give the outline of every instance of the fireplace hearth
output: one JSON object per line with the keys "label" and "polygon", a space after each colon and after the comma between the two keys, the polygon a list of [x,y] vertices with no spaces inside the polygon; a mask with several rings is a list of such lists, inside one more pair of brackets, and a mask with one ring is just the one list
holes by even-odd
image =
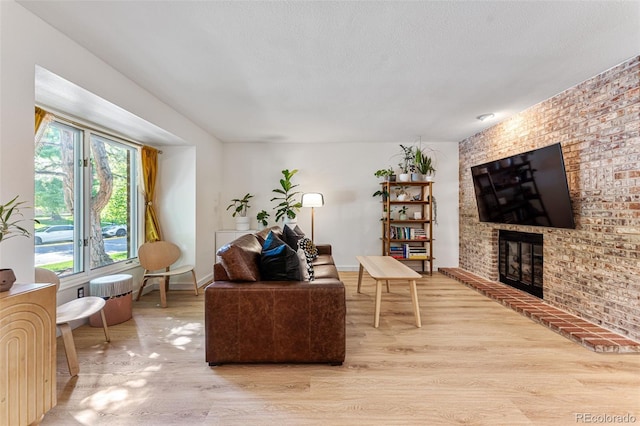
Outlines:
{"label": "fireplace hearth", "polygon": [[542,299],[543,297],[543,235],[539,234],[500,230],[499,235],[499,280],[503,283],[527,292]]}

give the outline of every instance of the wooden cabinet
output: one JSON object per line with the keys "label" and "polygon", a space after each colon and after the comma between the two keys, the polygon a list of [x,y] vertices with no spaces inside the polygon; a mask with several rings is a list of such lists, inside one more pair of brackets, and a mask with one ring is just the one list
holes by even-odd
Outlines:
{"label": "wooden cabinet", "polygon": [[[393,257],[402,262],[410,262],[407,266],[421,265],[421,272],[433,273],[433,212],[434,208],[433,189],[433,182],[386,182],[381,182],[383,195],[382,240],[382,254]],[[406,211],[407,218],[400,218],[400,211]],[[406,196],[401,195],[403,190]]]}
{"label": "wooden cabinet", "polygon": [[52,284],[15,284],[9,291],[0,293],[0,425],[21,426],[39,422],[46,412],[56,405],[56,286]]}

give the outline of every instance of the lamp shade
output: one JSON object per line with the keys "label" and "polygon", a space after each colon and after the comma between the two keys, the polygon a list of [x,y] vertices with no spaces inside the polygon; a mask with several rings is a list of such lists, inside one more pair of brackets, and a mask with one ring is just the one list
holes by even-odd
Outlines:
{"label": "lamp shade", "polygon": [[324,201],[323,194],[319,193],[304,193],[302,196],[302,207],[320,207],[324,205]]}

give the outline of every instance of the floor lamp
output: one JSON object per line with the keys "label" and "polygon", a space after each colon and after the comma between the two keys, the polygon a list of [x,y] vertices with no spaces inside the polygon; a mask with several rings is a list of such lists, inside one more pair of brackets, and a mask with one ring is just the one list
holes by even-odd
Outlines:
{"label": "floor lamp", "polygon": [[319,193],[304,193],[302,196],[302,207],[311,207],[311,239],[314,243],[314,207],[321,207],[324,205],[324,201],[323,194]]}

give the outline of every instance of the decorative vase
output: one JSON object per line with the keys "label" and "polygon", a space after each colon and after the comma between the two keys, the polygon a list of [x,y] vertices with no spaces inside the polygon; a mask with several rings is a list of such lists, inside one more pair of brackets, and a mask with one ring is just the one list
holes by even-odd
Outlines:
{"label": "decorative vase", "polygon": [[407,200],[408,196],[406,193],[402,193],[397,195],[397,201],[403,201]]}
{"label": "decorative vase", "polygon": [[404,213],[400,213],[399,216],[399,220],[407,220],[407,215]]}
{"label": "decorative vase", "polygon": [[0,269],[0,292],[9,291],[16,280],[15,274],[12,269]]}
{"label": "decorative vase", "polygon": [[410,174],[406,173],[402,173],[398,175],[398,180],[402,182],[409,182],[410,180]]}
{"label": "decorative vase", "polygon": [[418,181],[422,181],[423,179],[423,175],[419,173],[411,173],[411,181],[417,182]]}
{"label": "decorative vase", "polygon": [[245,216],[244,217],[240,216],[236,216],[235,221],[236,226],[236,230],[242,231],[249,230],[250,228],[250,218]]}

